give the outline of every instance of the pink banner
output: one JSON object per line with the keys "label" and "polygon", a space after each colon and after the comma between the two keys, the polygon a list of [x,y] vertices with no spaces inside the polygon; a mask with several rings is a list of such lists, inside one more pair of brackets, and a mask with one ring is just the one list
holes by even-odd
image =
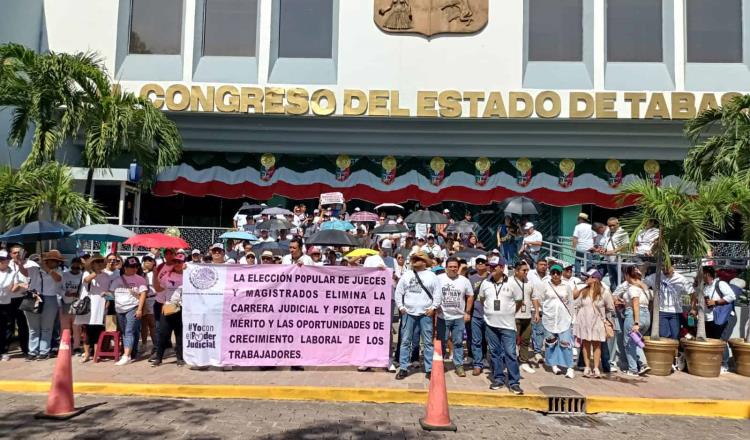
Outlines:
{"label": "pink banner", "polygon": [[[231,265],[198,265],[187,271],[186,280],[196,278],[193,286],[213,277],[218,281],[212,287],[192,293],[188,285],[184,296],[188,303],[183,319],[185,332],[186,360],[193,364],[216,364],[216,355],[221,365],[252,366],[359,366],[386,367],[389,359],[392,285],[392,272],[387,269],[268,265],[249,266]],[[206,295],[215,301],[220,289],[223,294],[222,316],[207,316],[199,310],[211,310],[196,301],[196,295]],[[200,334],[204,330],[212,330],[213,335]],[[214,338],[218,339],[220,346],[209,342]],[[190,335],[195,336],[195,342],[191,345]]]}

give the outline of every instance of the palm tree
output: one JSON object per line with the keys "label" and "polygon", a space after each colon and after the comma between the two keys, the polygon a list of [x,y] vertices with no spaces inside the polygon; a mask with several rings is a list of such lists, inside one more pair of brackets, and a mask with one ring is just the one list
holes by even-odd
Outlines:
{"label": "palm tree", "polygon": [[32,166],[55,160],[55,153],[65,140],[79,129],[84,107],[88,99],[96,96],[101,85],[106,84],[106,75],[100,67],[100,60],[96,55],[89,53],[70,54],[49,52],[40,54],[19,44],[10,43],[0,46],[0,107],[11,107],[12,117],[8,138],[9,145],[21,146],[30,128],[34,129],[31,152],[23,166]]}
{"label": "palm tree", "polygon": [[7,212],[10,220],[15,224],[19,224],[48,215],[51,220],[75,226],[84,224],[89,220],[96,222],[105,222],[105,214],[99,205],[88,199],[81,193],[74,190],[74,181],[69,168],[57,162],[51,162],[35,168],[23,168],[14,174],[14,185],[9,190],[9,198]]}
{"label": "palm tree", "polygon": [[175,163],[180,159],[182,148],[182,141],[175,124],[170,120],[145,97],[139,97],[129,92],[124,92],[118,87],[109,87],[102,90],[99,98],[87,104],[81,124],[84,142],[83,162],[89,168],[85,190],[86,195],[90,192],[94,168],[110,168],[114,161],[123,156],[129,156],[137,161],[143,168],[143,185],[149,185],[159,171]]}
{"label": "palm tree", "polygon": [[[654,286],[655,291],[651,333],[652,340],[659,340],[659,310],[661,277],[663,264],[671,264],[670,254],[677,254],[698,259],[698,279],[700,284],[696,290],[696,297],[702,299],[697,295],[702,295],[702,281],[701,258],[710,252],[709,232],[723,230],[731,218],[734,195],[741,184],[734,177],[718,177],[708,182],[691,185],[685,182],[679,186],[660,187],[647,180],[637,180],[624,186],[620,194],[621,199],[635,199],[636,209],[623,219],[623,227],[633,231],[630,241],[634,242],[637,236],[652,221],[656,221],[660,228],[660,239],[655,243],[653,251],[657,260],[657,265]],[[702,340],[706,338],[703,301],[697,301],[701,306],[699,311],[698,338]]]}
{"label": "palm tree", "polygon": [[707,109],[685,124],[685,134],[694,145],[690,150],[684,162],[685,175],[692,181],[706,181],[717,175],[724,175],[728,176],[750,171],[750,95],[736,97],[723,107]]}

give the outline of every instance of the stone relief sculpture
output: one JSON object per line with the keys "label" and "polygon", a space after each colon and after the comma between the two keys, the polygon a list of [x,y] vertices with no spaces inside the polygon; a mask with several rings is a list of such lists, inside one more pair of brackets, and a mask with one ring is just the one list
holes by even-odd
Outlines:
{"label": "stone relief sculpture", "polygon": [[382,31],[390,33],[416,33],[428,36],[443,33],[460,33],[464,34],[478,32],[488,23],[489,0],[374,0],[374,22]]}
{"label": "stone relief sculpture", "polygon": [[412,12],[408,0],[392,0],[391,5],[385,9],[379,9],[378,12],[381,16],[387,16],[383,26],[389,29],[396,30],[406,30],[412,28]]}

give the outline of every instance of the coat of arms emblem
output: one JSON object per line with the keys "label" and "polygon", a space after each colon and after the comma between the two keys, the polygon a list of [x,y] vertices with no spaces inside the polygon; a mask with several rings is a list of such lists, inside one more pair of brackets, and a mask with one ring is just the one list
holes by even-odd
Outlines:
{"label": "coat of arms emblem", "polygon": [[374,20],[377,26],[385,32],[394,33],[417,33],[429,36],[442,33],[473,33],[479,31],[487,24],[488,18],[489,0],[374,0]]}

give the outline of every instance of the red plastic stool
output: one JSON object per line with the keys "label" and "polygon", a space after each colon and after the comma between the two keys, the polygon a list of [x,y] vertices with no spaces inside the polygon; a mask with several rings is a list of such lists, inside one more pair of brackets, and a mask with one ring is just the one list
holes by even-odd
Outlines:
{"label": "red plastic stool", "polygon": [[[120,342],[120,337],[121,335],[119,331],[105,331],[100,334],[95,352],[94,359],[95,363],[99,362],[99,357],[109,357],[114,358],[115,361],[119,361],[121,353]],[[108,344],[111,342],[114,346],[114,351],[104,351],[102,347],[105,347],[105,338]]]}

